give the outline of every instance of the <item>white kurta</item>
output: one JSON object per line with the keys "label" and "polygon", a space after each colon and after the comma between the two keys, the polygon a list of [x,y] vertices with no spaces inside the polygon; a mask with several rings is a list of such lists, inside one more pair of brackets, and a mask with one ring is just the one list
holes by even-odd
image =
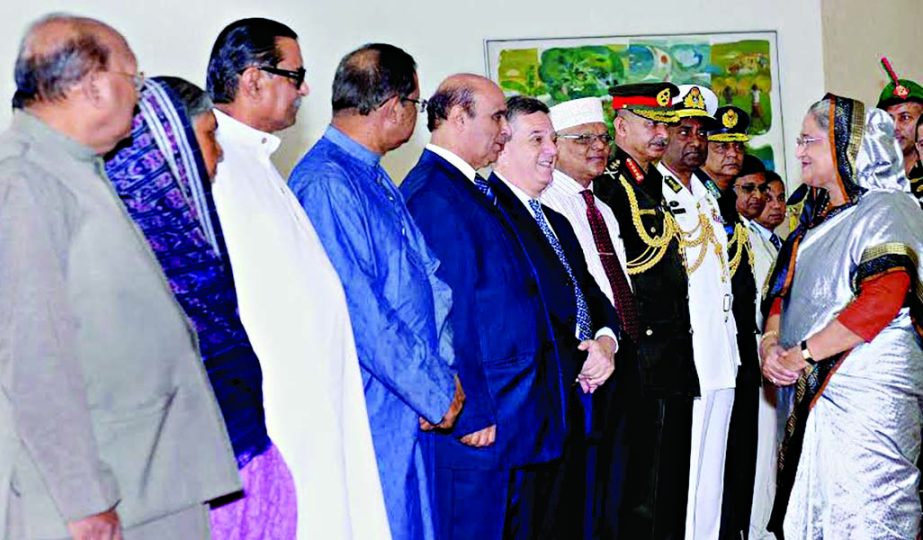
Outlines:
{"label": "white kurta", "polygon": [[689,283],[689,301],[694,357],[702,395],[693,402],[692,439],[685,539],[690,540],[717,540],[720,529],[726,451],[731,412],[733,407],[737,368],[740,362],[736,339],[736,323],[732,311],[733,295],[727,253],[727,237],[717,202],[700,180],[694,174],[688,189],[684,185],[662,162],[657,168],[664,177],[663,194],[687,242],[704,241],[698,245],[689,245],[684,249]]}
{"label": "white kurta", "polygon": [[[750,525],[750,538],[756,540],[771,540],[775,537],[765,529],[770,517],[775,494],[778,450],[780,437],[779,428],[779,414],[776,406],[777,392],[774,386],[766,384],[761,388],[758,412],[758,437],[754,489]],[[754,275],[758,293],[756,312],[757,327],[762,330],[763,320],[759,305],[763,289],[778,252],[769,239],[771,233],[754,221],[744,220],[748,226],[750,246],[754,254]],[[758,342],[762,335],[757,335]]]}
{"label": "white kurta", "polygon": [[[609,300],[614,303],[613,291],[603,266],[586,212],[587,204],[580,192],[586,189],[592,190],[592,183],[586,188],[561,171],[554,170],[552,183],[543,191],[540,197],[541,202],[561,214],[567,219],[574,231],[584,253],[589,271]],[[618,223],[610,207],[596,197],[595,203],[601,214],[607,227],[620,264],[630,287],[631,281],[627,277],[626,255]]]}
{"label": "white kurta", "polygon": [[216,110],[218,125],[217,139],[225,152],[212,190],[225,237],[239,298],[240,315],[262,367],[267,431],[290,467],[298,494],[298,538],[391,539],[371,435],[353,335],[342,285],[304,211],[270,160],[280,141],[277,137],[254,129]]}

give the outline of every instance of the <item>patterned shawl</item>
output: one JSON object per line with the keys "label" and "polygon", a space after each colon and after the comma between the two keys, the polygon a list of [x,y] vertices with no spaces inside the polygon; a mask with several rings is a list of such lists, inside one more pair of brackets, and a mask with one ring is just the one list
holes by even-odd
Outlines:
{"label": "patterned shawl", "polygon": [[157,258],[176,297],[198,334],[200,351],[228,430],[240,468],[269,447],[262,402],[262,376],[259,363],[239,318],[236,292],[203,160],[190,121],[183,106],[169,88],[155,79],[147,80],[139,101],[139,111],[134,117],[131,138],[107,157],[106,168],[109,178],[131,217],[143,233]]}

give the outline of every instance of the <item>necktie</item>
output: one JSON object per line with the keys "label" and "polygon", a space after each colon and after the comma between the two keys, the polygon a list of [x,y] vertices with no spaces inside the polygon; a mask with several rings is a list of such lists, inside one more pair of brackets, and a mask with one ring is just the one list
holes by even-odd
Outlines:
{"label": "necktie", "polygon": [[637,305],[626,276],[619,261],[606,224],[602,215],[595,203],[595,198],[591,190],[585,190],[581,192],[587,206],[586,213],[601,262],[612,289],[616,307],[618,311],[622,327],[636,343],[639,338],[639,329]]}
{"label": "necktie", "polygon": [[496,197],[488,182],[484,178],[479,175],[476,175],[474,181],[475,185],[480,192],[495,206],[497,205]]}
{"label": "necktie", "polygon": [[592,335],[590,314],[582,290],[576,280],[571,267],[567,260],[559,241],[552,231],[544,215],[540,202],[535,199],[529,199],[529,205],[534,213],[534,217],[539,227],[553,249],[559,260],[562,264],[574,288],[577,306],[577,315],[578,337],[581,341],[591,339]]}
{"label": "necktie", "polygon": [[777,234],[773,233],[771,233],[770,240],[770,242],[774,245],[777,250],[780,250],[782,246],[782,242],[780,238]]}

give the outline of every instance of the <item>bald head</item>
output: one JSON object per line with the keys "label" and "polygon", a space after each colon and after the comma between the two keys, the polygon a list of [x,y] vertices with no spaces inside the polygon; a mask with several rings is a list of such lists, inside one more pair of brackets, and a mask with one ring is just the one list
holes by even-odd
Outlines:
{"label": "bald head", "polygon": [[107,69],[113,53],[134,58],[124,38],[110,26],[94,19],[58,14],[54,14],[41,18],[29,28],[21,43],[15,66],[15,80],[17,88],[13,101],[14,108],[22,108],[36,102],[51,102],[63,99],[73,87],[91,73]]}
{"label": "bald head", "polygon": [[17,89],[13,99],[14,108],[26,109],[50,127],[102,154],[110,150],[122,139],[129,135],[140,82],[135,58],[124,38],[110,26],[96,20],[66,15],[50,15],[39,20],[30,27],[23,39],[16,62],[15,75]]}
{"label": "bald head", "polygon": [[453,152],[475,168],[485,167],[496,160],[510,136],[510,131],[506,116],[507,110],[505,97],[501,89],[492,81],[482,76],[471,74],[455,74],[444,80],[430,99],[427,108],[429,130],[433,133],[432,142]]}

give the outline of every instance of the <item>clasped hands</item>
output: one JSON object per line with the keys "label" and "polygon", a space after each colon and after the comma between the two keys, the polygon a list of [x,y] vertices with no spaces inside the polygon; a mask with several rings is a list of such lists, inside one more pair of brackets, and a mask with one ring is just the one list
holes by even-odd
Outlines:
{"label": "clasped hands", "polygon": [[779,343],[778,336],[767,334],[760,343],[759,350],[761,361],[761,370],[764,377],[776,386],[788,386],[796,382],[805,368],[810,365],[804,360],[800,347],[792,347],[786,350]]}
{"label": "clasped hands", "polygon": [[577,375],[577,381],[585,393],[593,393],[600,386],[614,373],[615,367],[614,355],[616,350],[616,341],[608,336],[601,336],[594,340],[586,340],[580,343],[578,350],[587,352],[587,358],[583,365],[581,372]]}

